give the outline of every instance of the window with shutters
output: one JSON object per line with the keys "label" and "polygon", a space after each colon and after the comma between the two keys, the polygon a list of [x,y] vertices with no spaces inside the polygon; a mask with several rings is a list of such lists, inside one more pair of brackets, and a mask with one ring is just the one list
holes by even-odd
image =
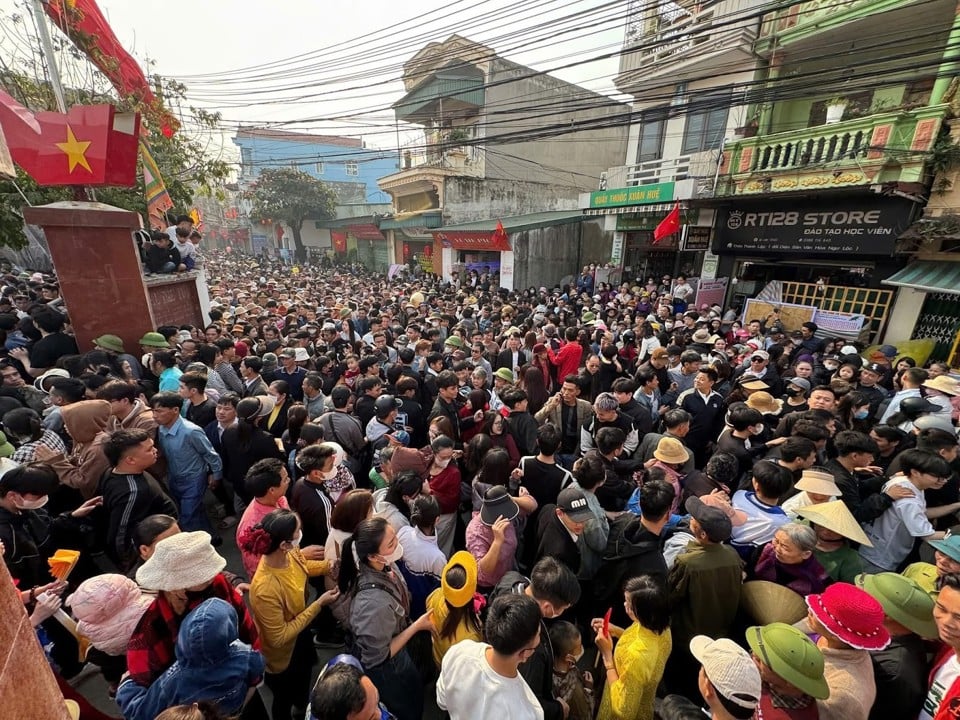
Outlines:
{"label": "window with shutters", "polygon": [[689,154],[719,148],[725,135],[730,102],[730,93],[711,93],[694,96],[689,103],[687,111],[687,118],[683,137],[682,154]]}
{"label": "window with shutters", "polygon": [[644,111],[638,139],[636,163],[642,163],[647,161],[660,159],[662,155],[666,120],[666,108],[655,108]]}

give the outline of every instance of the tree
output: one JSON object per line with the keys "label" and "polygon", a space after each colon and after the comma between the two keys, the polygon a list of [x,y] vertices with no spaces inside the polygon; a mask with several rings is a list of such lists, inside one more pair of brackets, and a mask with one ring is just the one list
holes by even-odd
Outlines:
{"label": "tree", "polygon": [[[212,113],[193,107],[185,107],[186,87],[173,80],[154,75],[150,80],[158,97],[183,120],[181,131],[168,138],[159,129],[148,125],[147,140],[175,207],[184,211],[191,206],[195,195],[216,195],[231,173],[231,165],[220,157],[223,152],[215,138],[221,133],[219,113]],[[0,59],[0,86],[31,111],[57,110],[50,83],[45,79],[45,62],[31,29],[31,15],[0,11],[0,26],[4,27],[10,46]],[[52,40],[63,78],[67,105],[109,103],[124,111],[131,110],[130,102],[119,98],[110,84],[70,39],[56,32]],[[26,204],[39,205],[74,198],[72,188],[41,187],[19,170],[15,181],[0,181],[0,244],[18,248],[27,244],[22,232],[22,209]],[[141,171],[134,187],[105,187],[95,189],[96,200],[147,216]],[[148,71],[155,64],[147,60]]]}
{"label": "tree", "polygon": [[[215,194],[231,173],[231,166],[220,158],[210,156],[202,133],[219,131],[220,115],[189,107],[190,131],[182,130],[168,138],[157,128],[148,127],[147,139],[175,207],[186,210],[192,205],[195,194]],[[0,244],[15,248],[22,247],[26,241],[22,234],[22,209],[26,204],[38,205],[74,198],[73,189],[60,187],[41,187],[18,169],[16,183],[0,180]],[[40,83],[20,73],[0,72],[0,86],[33,111],[56,108],[48,83]],[[98,201],[135,212],[146,217],[146,206],[142,172],[138,172],[137,184],[132,187],[105,187],[94,189]],[[69,88],[67,92],[68,105],[112,103],[125,110],[123,103],[108,95]],[[154,78],[163,89],[165,99],[181,100],[186,89],[183,85],[166,79]]]}
{"label": "tree", "polygon": [[336,195],[327,185],[304,172],[293,168],[263,169],[258,177],[256,184],[249,194],[255,217],[266,218],[285,222],[291,228],[296,248],[295,257],[300,263],[306,259],[306,252],[302,239],[302,226],[306,219],[323,220],[332,219],[335,215]]}

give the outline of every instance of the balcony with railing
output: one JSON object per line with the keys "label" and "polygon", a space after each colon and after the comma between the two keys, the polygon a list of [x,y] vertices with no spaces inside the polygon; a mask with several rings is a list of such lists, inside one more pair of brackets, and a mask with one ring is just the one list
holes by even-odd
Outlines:
{"label": "balcony with railing", "polygon": [[810,191],[894,181],[903,182],[921,182],[924,178],[924,167],[948,110],[949,105],[936,105],[909,111],[900,110],[869,115],[840,122],[745,139],[730,143],[725,148],[718,194],[759,194],[796,191]]}
{"label": "balcony with railing", "polygon": [[614,188],[634,187],[644,185],[674,181],[684,180],[690,177],[690,155],[683,155],[675,158],[656,159],[635,164],[610,168],[607,173],[607,187]]}
{"label": "balcony with railing", "polygon": [[759,0],[721,0],[712,3],[668,2],[657,3],[635,2],[630,6],[624,45],[620,60],[620,72],[615,84],[623,91],[639,90],[646,81],[664,74],[681,81],[694,78],[707,67],[721,61],[725,64],[735,63],[738,58],[749,62],[759,23],[750,11],[760,5]]}
{"label": "balcony with railing", "polygon": [[851,24],[860,23],[856,33],[863,37],[872,35],[862,21],[875,21],[885,27],[900,27],[898,19],[892,14],[895,10],[910,14],[921,14],[938,13],[936,6],[954,7],[952,0],[925,0],[923,9],[910,9],[910,5],[920,4],[920,0],[806,0],[802,2],[796,2],[763,17],[756,45],[757,51],[761,53],[798,44],[808,40],[813,48],[820,40],[813,37],[841,27],[845,33],[852,30]]}

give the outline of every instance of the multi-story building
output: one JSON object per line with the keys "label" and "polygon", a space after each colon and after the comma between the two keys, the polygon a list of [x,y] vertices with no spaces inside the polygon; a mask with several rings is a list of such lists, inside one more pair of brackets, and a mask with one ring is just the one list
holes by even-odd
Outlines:
{"label": "multi-story building", "polygon": [[[945,147],[949,108],[944,101],[958,68],[957,5],[950,0],[810,0],[777,7],[758,0],[638,2],[627,28],[618,86],[636,97],[626,165],[607,170],[605,191],[592,193],[583,204],[588,213],[607,213],[607,227],[619,230],[615,243],[623,263],[636,276],[683,270],[729,280],[729,301],[738,302],[777,280],[778,301],[866,316],[869,339],[878,340],[887,326],[908,338],[912,323],[885,281],[904,266],[917,243],[903,238],[937,190],[931,191],[932,171]],[[673,245],[652,245],[651,230],[675,202],[682,206],[686,226]],[[915,321],[922,298],[913,298],[909,304]]]}
{"label": "multi-story building", "polygon": [[[385,239],[374,223],[374,215],[390,211],[390,197],[377,186],[377,178],[397,171],[399,164],[397,152],[367,148],[361,138],[313,134],[242,126],[233,141],[240,148],[241,164],[239,183],[242,189],[248,189],[264,168],[292,167],[305,172],[328,185],[338,195],[337,216],[332,220],[305,221],[302,231],[304,245],[312,252],[336,252],[345,256],[355,257],[383,271],[387,261]],[[283,225],[264,224],[253,218],[252,242],[255,253],[265,246],[292,252],[292,232]]]}
{"label": "multi-story building", "polygon": [[[950,108],[943,101],[951,80],[956,41],[947,44],[957,7],[953,1],[869,0],[801,2],[763,16],[754,48],[759,58],[758,80],[752,90],[749,133],[726,144],[716,202],[714,250],[719,257],[719,274],[738,279],[737,292],[748,296],[772,280],[782,281],[782,300],[834,310],[866,314],[872,339],[878,339],[890,319],[894,292],[882,283],[904,265],[913,246],[900,238],[921,213],[930,195],[932,158]],[[912,329],[895,322],[887,338],[905,340]]]}
{"label": "multi-story building", "polygon": [[[631,0],[616,85],[620,91],[634,97],[632,121],[625,154],[601,176],[601,190],[582,196],[581,205],[587,215],[604,216],[606,230],[616,231],[612,261],[623,268],[625,278],[644,278],[700,268],[711,241],[713,209],[699,206],[696,199],[713,195],[721,148],[739,127],[749,124],[746,92],[757,70],[753,48],[759,22],[754,9],[763,5],[762,0],[721,0],[717,2],[651,2]],[[653,229],[676,204],[681,208],[683,232],[654,243]]]}
{"label": "multi-story building", "polygon": [[[610,235],[603,232],[599,222],[581,222],[578,204],[579,193],[595,187],[598,175],[623,155],[629,108],[604,96],[509,61],[491,49],[456,35],[441,43],[429,43],[404,65],[405,95],[394,104],[397,120],[423,128],[422,152],[405,152],[401,170],[380,179],[379,186],[392,197],[394,215],[379,224],[388,237],[392,262],[417,260],[444,276],[472,269],[500,272],[502,285],[508,288],[553,283],[578,271],[577,262],[609,257]],[[506,234],[495,231],[498,220]]]}

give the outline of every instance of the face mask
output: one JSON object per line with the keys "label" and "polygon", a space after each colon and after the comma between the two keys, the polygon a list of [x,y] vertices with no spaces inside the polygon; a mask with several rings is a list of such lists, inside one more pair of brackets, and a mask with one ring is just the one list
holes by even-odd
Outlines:
{"label": "face mask", "polygon": [[291,541],[291,543],[294,548],[299,548],[302,540],[303,535],[301,530]]}
{"label": "face mask", "polygon": [[801,394],[801,390],[794,388],[789,388],[786,390],[786,394],[791,397],[796,397],[800,395]]}
{"label": "face mask", "polygon": [[31,500],[21,499],[20,503],[16,504],[16,507],[21,510],[37,510],[42,508],[49,502],[49,496],[46,495],[36,500]]}
{"label": "face mask", "polygon": [[585,651],[582,646],[579,653],[575,655],[571,654],[567,656],[567,661],[574,665],[583,657]]}
{"label": "face mask", "polygon": [[758,435],[762,433],[764,429],[764,424],[759,424],[754,426],[750,430],[753,435]]}
{"label": "face mask", "polygon": [[832,371],[836,371],[839,366],[838,364],[834,363],[825,363],[824,365],[825,369],[832,372]]}
{"label": "face mask", "polygon": [[435,457],[434,462],[438,468],[445,469],[449,464],[452,459],[449,458],[441,460]]}
{"label": "face mask", "polygon": [[862,420],[867,419],[869,415],[869,409],[860,410],[854,413],[854,419]]}
{"label": "face mask", "polygon": [[391,564],[395,563],[400,560],[403,556],[403,546],[398,543],[394,551],[388,555],[381,555],[382,560],[387,564]]}

